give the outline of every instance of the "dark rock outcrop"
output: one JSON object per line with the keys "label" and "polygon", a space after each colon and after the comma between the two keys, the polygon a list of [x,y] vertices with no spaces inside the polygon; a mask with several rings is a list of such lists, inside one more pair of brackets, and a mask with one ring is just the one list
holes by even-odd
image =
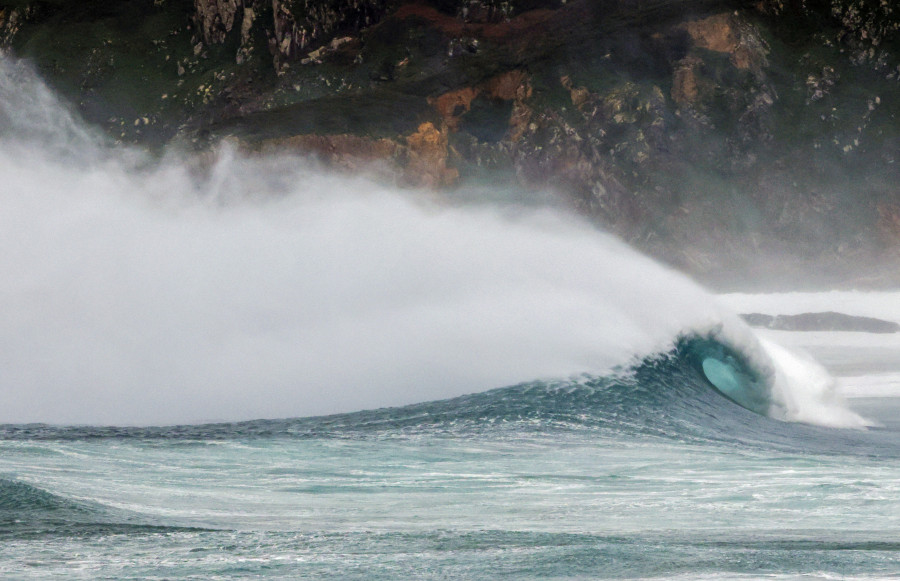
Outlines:
{"label": "dark rock outcrop", "polygon": [[93,122],[105,128],[114,139],[153,146],[176,140],[201,149],[223,138],[236,138],[248,152],[285,148],[305,152],[346,171],[372,170],[403,185],[442,189],[481,180],[558,192],[572,207],[647,252],[708,280],[738,270],[764,282],[803,275],[810,282],[848,281],[881,284],[900,281],[900,106],[900,11],[878,0],[823,0],[819,2],[714,0],[157,0],[59,2],[0,2],[0,45],[28,59]]}
{"label": "dark rock outcrop", "polygon": [[817,313],[806,313],[795,315],[771,315],[756,313],[740,315],[751,326],[783,331],[841,331],[879,333],[893,333],[900,332],[900,323],[869,317],[855,316],[834,312],[821,312]]}

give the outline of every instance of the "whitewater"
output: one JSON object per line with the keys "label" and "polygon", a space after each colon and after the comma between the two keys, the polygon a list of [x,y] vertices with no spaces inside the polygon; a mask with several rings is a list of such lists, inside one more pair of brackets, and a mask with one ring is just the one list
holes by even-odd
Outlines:
{"label": "whitewater", "polygon": [[[840,359],[810,343],[805,335],[754,332],[735,313],[749,303],[783,311],[794,297],[713,296],[684,276],[654,262],[561,208],[492,191],[490,203],[472,203],[478,192],[437,197],[364,177],[334,174],[302,156],[252,156],[225,144],[206,157],[174,147],[159,156],[111,143],[80,122],[27,65],[0,60],[0,303],[0,574],[5,578],[326,578],[330,579],[427,578],[880,578],[897,575],[898,455],[894,399],[865,400],[846,383],[880,382],[860,348]],[[877,352],[888,369],[898,351],[888,342]],[[872,299],[863,297],[882,318],[896,316]]]}

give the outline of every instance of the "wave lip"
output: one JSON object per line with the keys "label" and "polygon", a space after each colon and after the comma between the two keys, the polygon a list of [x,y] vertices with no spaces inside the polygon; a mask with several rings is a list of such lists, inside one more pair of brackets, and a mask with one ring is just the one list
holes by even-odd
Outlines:
{"label": "wave lip", "polygon": [[705,380],[727,398],[752,411],[778,420],[841,428],[864,428],[876,425],[848,408],[845,401],[838,393],[835,379],[812,357],[757,336],[744,323],[729,318],[724,324],[705,334],[696,334],[682,341],[691,361],[702,373]]}

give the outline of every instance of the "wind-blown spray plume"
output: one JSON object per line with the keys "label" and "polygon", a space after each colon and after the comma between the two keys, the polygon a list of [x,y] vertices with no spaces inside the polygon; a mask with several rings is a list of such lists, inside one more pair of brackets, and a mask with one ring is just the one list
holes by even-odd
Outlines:
{"label": "wind-blown spray plume", "polygon": [[[808,420],[784,392],[791,388],[746,327],[717,307],[711,297],[681,275],[661,267],[577,219],[551,211],[445,207],[362,179],[329,175],[301,159],[288,157],[249,159],[224,151],[206,178],[198,178],[178,160],[150,161],[134,151],[106,148],[69,116],[45,87],[20,64],[0,63],[0,176],[0,236],[3,240],[0,329],[0,422],[105,423],[171,423],[312,415],[433,400],[540,378],[609,373],[642,357],[670,349],[680,334],[711,332],[736,347],[770,379],[772,410],[777,417]],[[827,423],[857,425],[860,419],[835,405]]]}

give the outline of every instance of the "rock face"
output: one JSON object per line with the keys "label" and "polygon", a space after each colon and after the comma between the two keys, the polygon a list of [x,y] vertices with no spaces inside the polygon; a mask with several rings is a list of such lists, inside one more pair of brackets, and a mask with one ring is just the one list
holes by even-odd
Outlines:
{"label": "rock face", "polygon": [[273,18],[269,43],[270,50],[274,56],[276,69],[280,69],[292,60],[296,60],[306,51],[331,40],[337,32],[344,31],[355,34],[378,21],[385,13],[387,0],[272,0]]}
{"label": "rock face", "polygon": [[[328,44],[340,34],[354,35],[380,21],[394,3],[387,0],[270,0],[194,0],[194,19],[202,41],[210,45],[225,43],[240,30],[238,56],[239,63],[246,59],[248,53],[254,50],[254,31],[260,31],[265,35],[275,69],[281,71],[295,61],[301,61],[311,53]],[[529,3],[510,0],[444,0],[435,3],[441,10],[455,15],[464,22],[498,22],[511,17],[516,11],[517,5],[528,5]],[[543,4],[557,6],[558,2],[532,2],[529,4]]]}
{"label": "rock face", "polygon": [[[244,0],[194,0],[195,21],[202,39],[209,44],[222,43],[234,27],[236,17],[243,17],[244,11]],[[248,9],[253,10],[252,3]]]}
{"label": "rock face", "polygon": [[848,41],[862,47],[878,47],[895,39],[900,29],[900,16],[893,2],[885,0],[825,0],[818,2],[813,2],[790,0],[763,0],[757,5],[761,10],[775,15],[791,17],[795,22],[799,19],[811,20],[817,23],[829,20],[839,25],[835,31],[839,40]]}
{"label": "rock face", "polygon": [[291,62],[332,40],[337,32],[357,33],[362,29],[376,23],[386,10],[387,0],[258,0],[194,0],[194,21],[198,29],[200,40],[208,45],[223,44],[235,37],[239,46],[236,58],[239,64],[246,60],[249,54],[258,49],[254,39],[261,34],[267,39],[267,47],[272,56],[275,69],[280,71]]}
{"label": "rock face", "polygon": [[77,5],[47,1],[16,2],[0,10],[0,44],[29,59],[89,118],[119,140],[153,145],[178,140],[202,148],[222,138],[236,138],[249,152],[285,148],[305,152],[346,171],[373,171],[404,186],[445,190],[481,180],[529,189],[551,189],[584,215],[648,252],[707,280],[737,270],[765,280],[805,272],[805,280],[864,280],[874,284],[900,280],[900,124],[900,61],[897,46],[900,11],[879,0],[765,1],[686,0],[136,0],[124,4],[85,0]]}
{"label": "rock face", "polygon": [[900,323],[869,317],[854,316],[835,312],[822,312],[820,313],[806,313],[795,315],[771,315],[755,313],[741,315],[743,319],[752,326],[784,331],[836,331],[882,333],[893,333],[900,332]]}

